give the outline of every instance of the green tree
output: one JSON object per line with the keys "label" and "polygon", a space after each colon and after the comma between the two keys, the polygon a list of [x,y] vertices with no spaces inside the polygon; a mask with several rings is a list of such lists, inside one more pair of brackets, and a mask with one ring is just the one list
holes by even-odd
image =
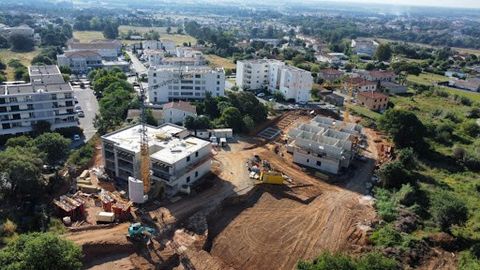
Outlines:
{"label": "green tree", "polygon": [[16,51],[25,52],[34,50],[34,42],[32,38],[21,34],[12,34],[9,38],[9,42],[12,46],[12,50]]}
{"label": "green tree", "polygon": [[171,33],[172,29],[169,25],[166,29],[166,31],[169,35]]}
{"label": "green tree", "polygon": [[394,259],[388,258],[383,255],[383,254],[376,252],[371,252],[364,255],[358,260],[357,265],[357,270],[394,270],[399,269],[398,264]]}
{"label": "green tree", "polygon": [[41,152],[45,153],[46,157],[46,162],[51,165],[54,165],[67,158],[69,151],[69,146],[71,142],[70,139],[65,138],[57,133],[44,133],[34,139],[34,144]]}
{"label": "green tree", "polygon": [[475,120],[467,120],[462,124],[462,128],[464,132],[470,136],[475,138],[479,136],[480,134],[480,127],[476,122]]}
{"label": "green tree", "polygon": [[412,182],[412,177],[409,171],[404,168],[403,164],[399,161],[394,161],[383,164],[378,171],[378,174],[383,183],[384,187],[391,188],[398,188],[405,184]]}
{"label": "green tree", "polygon": [[243,125],[246,132],[251,132],[255,127],[255,123],[252,118],[248,115],[245,115],[243,118]]}
{"label": "green tree", "polygon": [[461,225],[467,220],[468,216],[468,210],[464,202],[458,198],[452,193],[444,190],[440,190],[434,193],[431,202],[431,213],[434,220],[440,227],[443,231],[448,231],[452,225]]}
{"label": "green tree", "polygon": [[50,132],[51,130],[51,125],[48,121],[40,120],[41,121],[37,121],[34,125],[33,123],[32,132],[33,136],[37,136],[47,132]]}
{"label": "green tree", "polygon": [[82,268],[81,259],[82,253],[80,248],[73,243],[51,233],[33,233],[20,235],[18,239],[8,244],[5,248],[0,250],[0,269],[19,270],[76,270]]}
{"label": "green tree", "polygon": [[377,49],[374,57],[375,57],[376,60],[381,61],[390,61],[390,60],[392,56],[392,52],[391,48],[389,44],[380,44]]}
{"label": "green tree", "polygon": [[9,147],[4,151],[0,152],[0,170],[2,173],[2,178],[0,181],[0,191],[4,196],[11,196],[17,198],[21,198],[36,197],[40,195],[39,191],[43,184],[41,177],[41,167],[43,163],[40,157],[35,149],[19,147]]}
{"label": "green tree", "polygon": [[297,270],[334,270],[332,269],[339,270],[356,270],[355,264],[351,258],[345,255],[338,253],[333,254],[328,251],[323,253],[312,262],[300,261],[297,265]]}
{"label": "green tree", "polygon": [[23,135],[22,136],[14,137],[7,140],[5,144],[6,147],[31,147],[33,144],[33,139],[27,136]]}
{"label": "green tree", "polygon": [[410,147],[414,147],[423,146],[423,138],[426,133],[426,129],[422,122],[418,119],[416,115],[411,112],[404,110],[389,109],[382,116],[379,121],[379,127],[391,135],[396,145],[401,148]]}
{"label": "green tree", "polygon": [[228,127],[233,128],[233,130],[237,132],[242,130],[242,115],[240,111],[236,108],[234,107],[230,107],[225,109],[222,113],[221,118],[223,123]]}

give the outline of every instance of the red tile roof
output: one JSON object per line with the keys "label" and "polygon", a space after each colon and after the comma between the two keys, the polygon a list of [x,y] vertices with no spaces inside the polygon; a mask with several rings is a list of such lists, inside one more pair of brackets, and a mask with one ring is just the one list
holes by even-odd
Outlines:
{"label": "red tile roof", "polygon": [[369,91],[367,92],[359,92],[357,95],[372,99],[387,98],[388,98],[388,96],[382,93],[373,91]]}
{"label": "red tile roof", "polygon": [[391,71],[387,71],[373,70],[374,71],[369,71],[368,74],[372,77],[395,77],[396,75],[395,73]]}
{"label": "red tile roof", "polygon": [[335,69],[330,68],[328,69],[324,69],[320,70],[320,74],[321,73],[329,75],[341,75],[344,73],[340,71]]}
{"label": "red tile roof", "polygon": [[188,102],[183,101],[179,101],[177,102],[171,102],[163,105],[163,109],[175,109],[184,111],[196,114],[196,107],[192,105]]}

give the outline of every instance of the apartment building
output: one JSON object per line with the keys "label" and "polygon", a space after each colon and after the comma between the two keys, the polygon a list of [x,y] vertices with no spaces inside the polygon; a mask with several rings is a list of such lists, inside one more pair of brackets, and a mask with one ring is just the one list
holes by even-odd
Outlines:
{"label": "apartment building", "polygon": [[28,68],[30,79],[30,83],[22,84],[8,84],[3,86],[3,93],[0,94],[0,135],[6,135],[21,134],[31,132],[35,124],[39,121],[46,121],[50,123],[52,130],[65,127],[77,126],[77,118],[74,109],[74,101],[73,90],[69,83],[65,82],[57,66],[32,66]]}
{"label": "apartment building", "polygon": [[[172,124],[167,123],[157,127],[147,126],[147,130],[152,173],[151,178],[152,181],[160,182],[165,185],[165,191],[167,196],[173,196],[185,185],[191,185],[210,172],[211,164],[211,142],[192,136],[185,128]],[[128,177],[133,177],[138,179],[140,176],[140,133],[141,125],[134,125],[102,136],[103,154],[105,165],[105,169],[107,173],[123,181],[127,181]]]}
{"label": "apartment building", "polygon": [[114,40],[98,40],[92,41],[88,43],[78,42],[74,40],[70,40],[72,41],[67,42],[68,51],[93,51],[97,53],[101,56],[103,60],[109,60],[107,61],[116,60],[121,53],[122,45],[120,41]]}
{"label": "apartment building", "polygon": [[158,67],[151,67],[148,71],[148,86],[147,97],[149,102],[155,104],[163,103],[176,100],[193,100],[204,99],[208,91],[213,96],[224,96],[225,84],[225,72],[223,68],[213,68],[206,66],[160,66]]}
{"label": "apartment building", "polygon": [[358,55],[362,55],[366,56],[373,57],[379,45],[377,42],[371,39],[364,39],[360,38],[358,39],[353,39],[351,43],[351,46],[354,52]]}
{"label": "apartment building", "polygon": [[322,171],[334,174],[340,173],[342,169],[348,168],[355,154],[354,142],[361,133],[362,127],[356,124],[348,123],[325,117],[317,116],[308,123],[303,123],[290,130],[288,134],[288,140],[287,151],[293,154],[293,162]]}
{"label": "apartment building", "polygon": [[64,66],[69,68],[75,74],[80,74],[87,73],[91,70],[102,67],[102,56],[95,51],[85,50],[80,50],[78,51],[74,50],[72,51],[65,51],[64,54],[57,55],[57,61],[58,65],[62,67]]}
{"label": "apartment building", "polygon": [[237,70],[236,85],[245,90],[254,90],[267,89],[272,93],[278,90],[284,95],[286,99],[292,99],[296,102],[307,102],[310,98],[310,93],[313,83],[313,78],[310,72],[294,67],[288,66],[284,63],[280,61],[272,59],[262,59],[258,60],[253,60],[237,61]]}

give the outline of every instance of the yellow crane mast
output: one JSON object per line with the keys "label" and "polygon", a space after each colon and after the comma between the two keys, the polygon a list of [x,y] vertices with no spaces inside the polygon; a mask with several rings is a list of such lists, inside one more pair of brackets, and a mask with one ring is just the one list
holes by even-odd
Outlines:
{"label": "yellow crane mast", "polygon": [[[149,149],[147,128],[146,124],[147,120],[146,121],[147,114],[145,104],[145,91],[143,87],[141,82],[138,82],[140,90],[140,103],[141,115],[140,119],[141,125],[141,130],[140,134],[141,138],[141,143],[140,147],[141,149],[140,153],[141,157],[140,166],[140,174],[144,187],[144,194],[149,194],[151,186],[150,171],[150,165],[151,161],[150,160]],[[137,78],[138,81],[138,75]]]}

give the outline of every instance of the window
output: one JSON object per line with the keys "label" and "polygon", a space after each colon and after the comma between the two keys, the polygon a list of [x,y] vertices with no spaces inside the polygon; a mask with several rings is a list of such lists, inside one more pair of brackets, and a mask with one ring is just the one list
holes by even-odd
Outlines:
{"label": "window", "polygon": [[186,183],[189,183],[190,181],[190,177],[189,175],[186,179]]}
{"label": "window", "polygon": [[198,151],[196,152],[195,153],[195,157],[198,157],[199,155]]}
{"label": "window", "polygon": [[187,157],[186,161],[189,162],[190,160],[190,156],[187,156]]}
{"label": "window", "polygon": [[307,159],[306,162],[309,163],[309,159]]}
{"label": "window", "polygon": [[199,74],[197,74],[196,73],[195,78],[201,78],[201,75]]}
{"label": "window", "polygon": [[198,177],[198,171],[195,172],[195,177]]}
{"label": "window", "polygon": [[319,160],[318,162],[317,160],[316,165],[320,167],[321,166],[321,162]]}
{"label": "window", "polygon": [[153,73],[153,76],[156,77],[158,75],[155,73]]}

